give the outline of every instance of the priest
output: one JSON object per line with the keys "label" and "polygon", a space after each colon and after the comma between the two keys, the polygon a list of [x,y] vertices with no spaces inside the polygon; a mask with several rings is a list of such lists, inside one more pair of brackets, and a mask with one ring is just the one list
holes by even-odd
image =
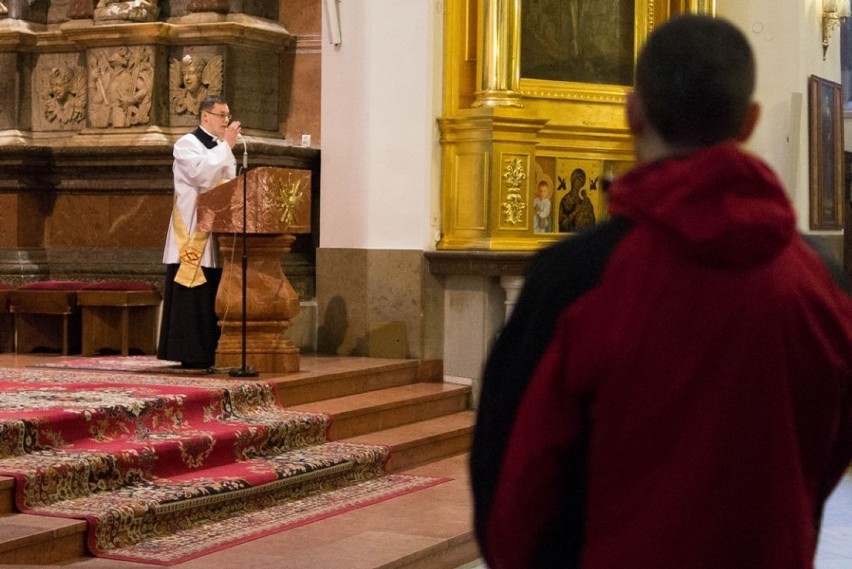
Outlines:
{"label": "priest", "polygon": [[218,95],[204,98],[199,106],[199,126],[193,131],[181,137],[174,146],[174,202],[166,240],[163,261],[167,266],[164,290],[164,302],[157,357],[162,360],[179,361],[184,368],[204,369],[213,366],[220,331],[215,312],[215,300],[222,272],[218,248],[214,237],[197,229],[197,200],[199,195],[236,176],[236,161],[233,150],[241,131],[240,121],[232,121],[228,103]]}

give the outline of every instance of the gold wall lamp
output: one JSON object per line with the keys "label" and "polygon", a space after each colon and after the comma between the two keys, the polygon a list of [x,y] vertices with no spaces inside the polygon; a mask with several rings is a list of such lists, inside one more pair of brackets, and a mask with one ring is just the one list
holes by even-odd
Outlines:
{"label": "gold wall lamp", "polygon": [[850,0],[822,0],[822,36],[823,58],[825,61],[830,38],[832,31],[846,21],[850,14]]}

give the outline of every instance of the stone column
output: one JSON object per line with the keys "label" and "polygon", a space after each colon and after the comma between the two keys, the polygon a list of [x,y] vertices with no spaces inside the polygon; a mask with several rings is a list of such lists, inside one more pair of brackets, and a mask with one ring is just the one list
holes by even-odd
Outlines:
{"label": "stone column", "polygon": [[519,297],[525,281],[523,276],[512,275],[500,276],[500,284],[506,294],[506,299],[504,303],[505,307],[505,321],[508,322]]}

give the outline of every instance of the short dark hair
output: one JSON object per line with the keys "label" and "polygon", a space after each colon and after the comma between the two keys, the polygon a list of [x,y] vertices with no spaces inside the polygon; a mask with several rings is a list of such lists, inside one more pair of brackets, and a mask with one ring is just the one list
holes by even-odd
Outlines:
{"label": "short dark hair", "polygon": [[215,105],[219,104],[226,105],[228,104],[225,99],[220,96],[208,96],[203,98],[199,105],[199,117],[202,112],[208,112],[212,110]]}
{"label": "short dark hair", "polygon": [[705,147],[736,137],[745,121],[755,85],[755,60],[747,38],[727,20],[698,15],[681,15],[670,19],[650,35],[637,60],[635,89],[650,124],[669,145],[685,147]]}

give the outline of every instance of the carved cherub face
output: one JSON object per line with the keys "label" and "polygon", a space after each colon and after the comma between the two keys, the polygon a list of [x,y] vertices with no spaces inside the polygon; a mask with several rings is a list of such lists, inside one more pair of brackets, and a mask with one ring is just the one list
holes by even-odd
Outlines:
{"label": "carved cherub face", "polygon": [[201,69],[195,66],[188,66],[183,68],[183,82],[187,91],[194,94],[201,88]]}
{"label": "carved cherub face", "polygon": [[50,82],[51,92],[54,98],[57,102],[64,103],[69,97],[71,90],[71,79],[70,75],[59,70],[52,70]]}

